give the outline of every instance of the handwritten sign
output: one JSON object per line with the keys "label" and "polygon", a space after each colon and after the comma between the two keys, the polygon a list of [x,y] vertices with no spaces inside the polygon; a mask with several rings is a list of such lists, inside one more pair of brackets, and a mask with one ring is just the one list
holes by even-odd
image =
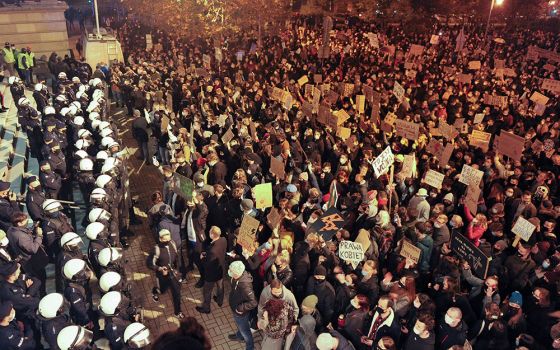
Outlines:
{"label": "handwritten sign", "polygon": [[478,203],[480,196],[481,190],[479,186],[473,186],[469,185],[466,190],[465,195],[464,201],[465,205],[470,211],[472,215],[476,215],[478,210]]}
{"label": "handwritten sign", "polygon": [[423,45],[413,44],[412,44],[409,52],[411,56],[422,55],[424,51],[425,47]]}
{"label": "handwritten sign", "polygon": [[543,79],[543,83],[542,83],[541,87],[543,90],[547,90],[557,94],[560,94],[560,82],[559,80],[547,79]]}
{"label": "handwritten sign", "polygon": [[413,141],[417,140],[419,135],[419,124],[414,123],[399,119],[398,118],[395,122],[396,133],[397,135]]}
{"label": "handwritten sign", "polygon": [[548,97],[538,92],[534,92],[532,96],[529,99],[537,104],[546,105],[549,99]]}
{"label": "handwritten sign", "polygon": [[246,250],[252,254],[256,248],[254,243],[256,238],[256,233],[260,224],[259,220],[256,219],[249,215],[244,215],[239,231],[237,238],[237,243]]}
{"label": "handwritten sign", "polygon": [[470,145],[476,147],[480,147],[483,151],[487,152],[488,151],[490,139],[492,135],[489,133],[478,130],[473,130],[471,134],[469,136],[469,141]]}
{"label": "handwritten sign", "polygon": [[354,242],[345,240],[340,242],[339,249],[338,253],[340,258],[347,262],[351,263],[353,267],[358,265],[364,258],[364,251],[361,243]]}
{"label": "handwritten sign", "polygon": [[522,137],[502,130],[499,136],[495,140],[494,146],[498,152],[511,158],[516,161],[520,161],[524,150],[525,144],[525,139]]}
{"label": "handwritten sign", "polygon": [[407,240],[406,239],[402,241],[402,244],[399,255],[403,257],[407,258],[415,262],[417,264],[420,259],[421,253],[421,249],[417,247],[413,244]]}
{"label": "handwritten sign", "polygon": [[357,95],[356,97],[356,101],[357,109],[359,114],[363,114],[365,109],[365,99],[366,99],[365,95]]}
{"label": "handwritten sign", "polygon": [[303,86],[309,82],[309,80],[307,75],[305,75],[303,76],[298,79],[298,83],[300,87]]}
{"label": "handwritten sign", "polygon": [[507,106],[508,99],[507,96],[492,95],[486,94],[484,96],[484,104],[501,107],[503,107]]}
{"label": "handwritten sign", "polygon": [[460,182],[467,185],[472,186],[479,186],[481,180],[482,180],[484,173],[481,171],[470,166],[466,164],[464,164],[459,179]]}
{"label": "handwritten sign", "polygon": [[271,183],[266,183],[262,184],[259,184],[254,187],[254,191],[256,206],[257,209],[261,209],[265,208],[272,207],[273,204],[272,185]]}
{"label": "handwritten sign", "polygon": [[401,176],[405,179],[407,178],[411,178],[416,176],[416,161],[415,154],[404,155],[403,165],[402,168],[400,172]]}
{"label": "handwritten sign", "polygon": [[445,177],[445,175],[434,170],[430,169],[425,174],[423,182],[435,188],[440,189],[441,189],[443,181]]}
{"label": "handwritten sign", "polygon": [[440,39],[439,35],[432,35],[430,40],[430,44],[435,45],[437,45],[439,42],[439,37]]}
{"label": "handwritten sign", "polygon": [[394,162],[394,156],[391,150],[390,146],[387,146],[381,154],[372,162],[372,166],[374,170],[375,175],[378,177],[386,173]]}
{"label": "handwritten sign", "polygon": [[486,276],[491,258],[487,256],[467,238],[460,233],[453,233],[451,240],[451,250],[458,256],[462,259],[468,262],[474,274],[480,278],[484,279]]}
{"label": "handwritten sign", "polygon": [[282,220],[282,216],[277,208],[272,208],[266,218],[267,218],[267,223],[269,227],[273,230],[280,224]]}
{"label": "handwritten sign", "polygon": [[468,64],[468,69],[471,70],[480,70],[481,68],[481,62],[479,61],[470,61]]}
{"label": "handwritten sign", "polygon": [[512,232],[518,236],[526,242],[528,242],[536,228],[537,227],[523,217],[519,216],[514,225],[512,229]]}
{"label": "handwritten sign", "polygon": [[270,172],[275,175],[281,180],[285,179],[285,167],[283,162],[279,160],[275,157],[271,156],[270,165]]}
{"label": "handwritten sign", "polygon": [[485,114],[483,113],[479,113],[475,114],[475,115],[473,123],[475,124],[478,124],[482,122],[485,116]]}
{"label": "handwritten sign", "polygon": [[388,112],[381,124],[381,130],[382,130],[389,133],[392,132],[393,125],[397,119],[397,117],[394,113],[390,112]]}
{"label": "handwritten sign", "polygon": [[452,155],[454,148],[453,144],[452,143],[448,143],[445,147],[442,153],[442,155],[440,159],[440,166],[444,167],[445,166],[447,165]]}
{"label": "handwritten sign", "polygon": [[404,96],[405,92],[404,88],[397,82],[394,83],[393,93],[399,102],[401,102]]}
{"label": "handwritten sign", "polygon": [[457,78],[458,82],[465,84],[470,84],[472,81],[472,74],[469,74],[461,73],[457,75]]}
{"label": "handwritten sign", "polygon": [[442,120],[439,124],[439,131],[441,132],[442,136],[450,140],[451,140],[455,139],[458,135],[459,133],[455,127],[450,125],[443,121]]}

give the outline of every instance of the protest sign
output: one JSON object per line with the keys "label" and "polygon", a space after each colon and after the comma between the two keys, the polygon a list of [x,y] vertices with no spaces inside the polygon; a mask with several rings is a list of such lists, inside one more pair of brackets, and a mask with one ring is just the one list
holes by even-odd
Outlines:
{"label": "protest sign", "polygon": [[500,107],[504,107],[507,106],[508,101],[508,97],[506,96],[484,94],[484,104]]}
{"label": "protest sign", "polygon": [[360,229],[358,235],[355,240],[355,242],[360,244],[362,247],[364,253],[368,250],[371,244],[370,235],[369,231],[368,231],[364,229]]}
{"label": "protest sign", "polygon": [[232,140],[234,136],[233,131],[232,133],[231,126],[224,134],[221,139],[224,144],[226,144]]}
{"label": "protest sign", "polygon": [[405,62],[404,65],[405,70],[412,70],[414,67],[414,63],[412,62]]}
{"label": "protest sign", "polygon": [[324,99],[328,104],[331,104],[336,103],[339,97],[339,94],[331,90],[326,94],[326,95]]}
{"label": "protest sign", "polygon": [[536,228],[536,226],[530,222],[520,215],[516,221],[512,228],[512,232],[517,236],[512,246],[516,246],[520,238],[527,242],[528,242]]}
{"label": "protest sign", "polygon": [[372,162],[372,166],[374,170],[376,177],[378,177],[386,173],[393,164],[394,162],[394,156],[390,147],[391,146],[387,146],[381,154]]}
{"label": "protest sign", "polygon": [[470,61],[468,64],[468,69],[471,70],[480,70],[481,66],[481,62],[479,61]]}
{"label": "protest sign", "polygon": [[472,74],[467,74],[461,73],[457,75],[457,78],[458,82],[466,84],[470,84],[472,81]]}
{"label": "protest sign", "polygon": [[405,73],[406,76],[411,79],[415,79],[417,74],[417,71],[415,70],[407,70]]}
{"label": "protest sign", "polygon": [[409,52],[411,56],[422,55],[424,51],[425,47],[423,45],[413,44],[412,44]]}
{"label": "protest sign", "polygon": [[482,279],[486,278],[486,276],[491,258],[487,256],[466,237],[459,233],[453,233],[451,240],[451,250],[463,260],[467,261],[474,275]]}
{"label": "protest sign", "polygon": [[414,154],[404,155],[403,165],[402,168],[400,172],[401,175],[404,179],[411,178],[415,177],[416,173],[416,159]]}
{"label": "protest sign", "polygon": [[421,249],[417,247],[416,246],[406,239],[404,239],[403,241],[402,239],[402,244],[399,255],[403,257],[407,258],[413,261],[417,264],[420,259],[421,253]]}
{"label": "protest sign", "polygon": [[439,159],[440,161],[440,165],[441,167],[445,167],[448,164],[449,160],[450,159],[454,149],[454,147],[452,143],[448,143],[445,147],[442,153],[441,159]]}
{"label": "protest sign", "polygon": [[336,121],[336,125],[339,126],[349,119],[350,119],[350,115],[343,109],[341,109],[333,113],[334,117],[335,115],[337,119]]}
{"label": "protest sign", "polygon": [[272,91],[272,93],[271,98],[276,101],[281,102],[283,99],[284,93],[285,91],[279,88],[275,87],[274,87]]}
{"label": "protest sign", "polygon": [[488,151],[490,139],[492,135],[489,133],[478,130],[473,130],[471,134],[469,136],[469,142],[471,146],[477,147],[481,148],[484,152]]}
{"label": "protest sign", "polygon": [[313,76],[313,80],[315,84],[319,84],[322,83],[322,75],[320,74],[314,74]]}
{"label": "protest sign", "polygon": [[478,124],[482,122],[484,120],[485,114],[483,113],[479,113],[475,114],[475,115],[473,123],[475,124]]}
{"label": "protest sign", "polygon": [[450,125],[443,121],[440,121],[439,125],[439,129],[443,137],[448,138],[446,139],[452,140],[456,138],[459,134],[459,133],[456,128]]}
{"label": "protest sign", "polygon": [[404,88],[397,82],[395,80],[393,91],[393,93],[399,102],[401,102],[404,96],[405,92]]}
{"label": "protest sign", "polygon": [[211,57],[209,55],[205,54],[203,54],[203,64],[205,68],[209,69],[211,64]]}
{"label": "protest sign", "polygon": [[529,99],[537,104],[546,105],[549,99],[548,97],[538,92],[534,92],[532,96]]}
{"label": "protest sign", "polygon": [[304,114],[305,115],[310,118],[312,118],[313,110],[313,105],[310,103],[306,101],[305,100],[302,104],[301,109]]}
{"label": "protest sign", "polygon": [[284,163],[273,156],[271,156],[270,165],[270,172],[275,175],[281,180],[285,179],[285,168]]}
{"label": "protest sign", "polygon": [[354,91],[354,84],[353,84],[346,83],[342,84],[341,94],[343,97],[347,97],[352,95]]}
{"label": "protest sign", "polygon": [[256,209],[260,209],[265,208],[272,207],[273,203],[272,184],[270,183],[266,183],[262,184],[259,184],[254,187],[254,193],[256,205]]}
{"label": "protest sign", "polygon": [[273,230],[279,225],[282,220],[282,216],[277,208],[272,208],[266,218],[267,218],[267,223],[269,227]]}
{"label": "protest sign", "polygon": [[430,169],[425,174],[423,182],[437,189],[441,189],[443,181],[445,177],[445,175],[434,170]]}
{"label": "protest sign", "polygon": [[397,119],[397,117],[394,113],[390,112],[388,112],[381,124],[381,129],[386,132],[392,132],[392,129],[393,125]]}
{"label": "protest sign", "polygon": [[426,147],[426,151],[433,155],[437,158],[440,159],[443,151],[443,144],[439,141],[434,138],[431,138],[427,146]]}
{"label": "protest sign", "polygon": [[363,114],[365,109],[365,95],[357,95],[356,97],[356,101],[357,109],[359,114]]}
{"label": "protest sign", "polygon": [[217,47],[215,47],[215,59],[219,62],[221,62],[223,59],[223,54],[221,48]]}
{"label": "protest sign", "polygon": [[342,240],[339,245],[339,249],[338,253],[340,258],[345,261],[351,263],[354,268],[364,259],[364,253],[362,245],[359,243],[346,240]]}
{"label": "protest sign", "polygon": [[432,35],[430,40],[430,44],[435,45],[437,45],[439,42],[439,37],[440,39],[439,35]]}
{"label": "protest sign", "polygon": [[287,110],[290,110],[292,107],[294,101],[293,97],[290,92],[285,91],[282,102],[283,107]]}
{"label": "protest sign", "polygon": [[259,220],[254,218],[249,215],[244,215],[239,231],[237,238],[237,244],[238,244],[251,254],[255,251],[255,245],[256,233],[260,224]]}
{"label": "protest sign", "polygon": [[305,75],[301,77],[298,80],[298,82],[299,86],[303,86],[308,83],[309,80],[307,75]]}
{"label": "protest sign", "polygon": [[342,140],[346,140],[350,137],[351,133],[351,129],[349,128],[343,127],[339,127],[337,131],[337,136],[341,138]]}
{"label": "protest sign", "polygon": [[542,116],[544,113],[546,109],[546,106],[541,104],[538,104],[537,102],[533,108],[533,110],[536,116]]}
{"label": "protest sign", "polygon": [[478,201],[480,196],[481,190],[479,186],[473,186],[469,185],[466,190],[465,195],[464,202],[465,206],[469,209],[472,214],[472,215],[476,215],[478,210]]}
{"label": "protest sign", "polygon": [[313,87],[312,89],[313,97],[312,102],[313,110],[314,112],[318,112],[319,104],[320,104],[321,92],[318,88]]}
{"label": "protest sign", "polygon": [[498,152],[515,160],[516,161],[520,161],[524,150],[525,144],[525,139],[522,137],[502,130],[499,136],[496,137],[495,147]]}
{"label": "protest sign", "polygon": [[517,75],[514,69],[510,68],[504,68],[503,71],[503,75],[507,77],[516,77]]}
{"label": "protest sign", "polygon": [[537,155],[540,153],[543,148],[543,143],[539,140],[537,139],[532,143],[531,148],[533,153]]}
{"label": "protest sign", "polygon": [[495,57],[494,62],[494,67],[497,69],[501,69],[505,68],[505,60],[497,59]]}
{"label": "protest sign", "polygon": [[205,78],[209,78],[210,76],[210,75],[206,69],[202,68],[196,68],[195,71],[195,75],[201,77]]}
{"label": "protest sign", "polygon": [[415,141],[418,139],[419,133],[419,124],[414,123],[399,119],[398,118],[395,122],[396,134],[407,139]]}
{"label": "protest sign", "polygon": [[485,173],[481,171],[470,166],[466,164],[464,164],[459,179],[460,182],[467,185],[478,186],[479,186],[480,182],[481,181],[484,174]]}
{"label": "protest sign", "polygon": [[326,125],[327,123],[327,121],[331,114],[331,111],[329,107],[321,104],[319,107],[318,114],[318,122]]}
{"label": "protest sign", "polygon": [[547,90],[557,94],[560,94],[560,80],[547,79],[543,79],[543,82],[541,87],[543,90]]}
{"label": "protest sign", "polygon": [[254,141],[258,140],[258,136],[255,123],[251,120],[249,125],[250,133],[252,140]]}
{"label": "protest sign", "polygon": [[367,37],[371,46],[375,48],[379,48],[379,41],[378,37],[376,33],[375,33],[370,32],[366,34]]}
{"label": "protest sign", "polygon": [[309,227],[310,232],[315,232],[323,236],[325,241],[331,240],[335,233],[340,229],[344,227],[345,221],[340,212],[335,208],[337,207],[332,206],[317,220]]}
{"label": "protest sign", "polygon": [[180,174],[174,172],[174,176],[178,181],[174,183],[178,186],[173,189],[173,192],[177,193],[180,196],[187,201],[192,201],[192,198],[194,189],[194,185],[193,180],[190,179]]}

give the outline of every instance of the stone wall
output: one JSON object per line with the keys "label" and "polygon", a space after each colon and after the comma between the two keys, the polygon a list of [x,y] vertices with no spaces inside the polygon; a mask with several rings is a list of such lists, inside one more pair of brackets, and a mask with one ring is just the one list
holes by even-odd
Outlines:
{"label": "stone wall", "polygon": [[62,57],[69,52],[67,27],[64,12],[67,7],[66,3],[49,0],[45,0],[38,2],[26,1],[22,7],[9,6],[0,8],[0,44],[3,48],[5,42],[14,43],[18,49],[22,47],[30,47],[37,58],[43,55],[50,56],[51,52],[55,51]]}

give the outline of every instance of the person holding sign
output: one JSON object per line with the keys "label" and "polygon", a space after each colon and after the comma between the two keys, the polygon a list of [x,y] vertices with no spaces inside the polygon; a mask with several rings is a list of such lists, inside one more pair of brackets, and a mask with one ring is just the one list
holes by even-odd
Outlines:
{"label": "person holding sign", "polygon": [[466,218],[469,223],[467,227],[467,235],[470,240],[478,247],[480,244],[480,239],[486,231],[488,227],[487,219],[485,215],[480,213],[473,217],[468,208],[464,205],[464,213]]}

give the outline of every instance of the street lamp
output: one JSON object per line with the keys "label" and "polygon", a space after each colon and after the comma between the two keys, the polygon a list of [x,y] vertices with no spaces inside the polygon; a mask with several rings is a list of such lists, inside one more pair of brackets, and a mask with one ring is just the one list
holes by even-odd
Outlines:
{"label": "street lamp", "polygon": [[484,37],[485,42],[486,40],[490,22],[491,16],[494,6],[501,6],[504,2],[504,0],[491,0],[491,4],[490,8],[487,22]]}

